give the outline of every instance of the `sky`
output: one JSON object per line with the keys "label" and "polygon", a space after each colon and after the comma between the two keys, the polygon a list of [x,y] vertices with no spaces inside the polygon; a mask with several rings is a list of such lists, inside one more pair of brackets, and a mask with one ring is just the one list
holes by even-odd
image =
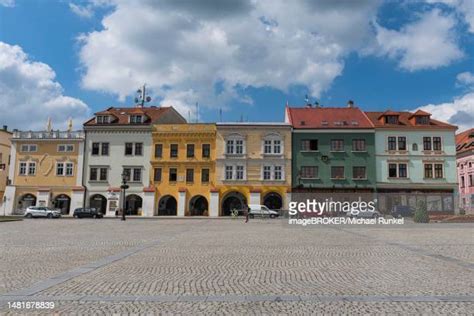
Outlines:
{"label": "sky", "polygon": [[306,98],[323,106],[345,106],[349,99],[365,111],[404,110],[423,109],[432,113],[433,117],[457,125],[461,131],[474,126],[474,0],[379,1],[375,0],[259,0],[173,0],[0,0],[0,124],[24,130],[42,130],[50,116],[55,129],[65,128],[71,117],[77,130],[95,112],[111,107],[134,106],[137,89],[146,83],[151,100],[148,105],[173,106],[187,119],[193,122],[234,121],[283,121],[285,105],[304,106]]}

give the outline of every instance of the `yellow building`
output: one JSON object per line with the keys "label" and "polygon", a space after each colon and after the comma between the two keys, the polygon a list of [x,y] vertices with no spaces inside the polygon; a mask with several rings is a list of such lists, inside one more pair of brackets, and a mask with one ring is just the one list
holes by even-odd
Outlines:
{"label": "yellow building", "polygon": [[29,206],[46,206],[61,209],[63,214],[69,214],[75,207],[82,207],[83,203],[84,190],[82,186],[84,133],[80,131],[69,132],[51,131],[30,132],[14,131],[11,140],[12,145],[11,152],[11,166],[9,172],[10,184],[6,190],[8,212],[12,214],[21,214]]}
{"label": "yellow building", "polygon": [[10,158],[10,150],[11,142],[10,144],[11,133],[8,131],[6,126],[4,126],[3,129],[0,129],[0,203],[2,214],[4,210],[3,205],[4,200],[3,199],[6,186],[8,177],[9,164]]}
{"label": "yellow building", "polygon": [[271,209],[287,209],[291,196],[291,126],[285,123],[217,123],[216,159],[216,186],[219,196],[218,200],[219,216],[229,216],[232,209],[243,209],[245,205],[254,204],[265,205]]}
{"label": "yellow building", "polygon": [[164,124],[154,125],[152,134],[153,146],[151,163],[152,169],[150,177],[152,185],[150,189],[155,192],[154,215],[167,216],[218,216],[212,212],[217,209],[212,207],[211,194],[215,186],[215,168],[216,128],[215,124],[197,124]]}

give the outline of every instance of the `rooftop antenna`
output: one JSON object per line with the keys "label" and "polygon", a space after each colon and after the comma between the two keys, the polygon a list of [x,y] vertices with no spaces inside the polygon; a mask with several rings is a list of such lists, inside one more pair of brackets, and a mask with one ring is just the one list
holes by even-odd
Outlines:
{"label": "rooftop antenna", "polygon": [[48,119],[46,127],[46,131],[51,132],[52,130],[52,121],[51,117],[48,117]]}
{"label": "rooftop antenna", "polygon": [[195,105],[196,107],[196,123],[200,122],[199,121],[199,106],[197,101]]}
{"label": "rooftop antenna", "polygon": [[145,103],[149,102],[151,101],[151,97],[147,95],[146,90],[146,84],[142,84],[144,85],[139,89],[136,91],[137,95],[135,98],[135,102],[137,107],[144,107]]}
{"label": "rooftop antenna", "polygon": [[191,122],[191,113],[189,109],[188,112],[188,121]]}
{"label": "rooftop antenna", "polygon": [[219,121],[222,122],[222,108],[219,108]]}
{"label": "rooftop antenna", "polygon": [[72,131],[73,126],[73,122],[71,117],[69,117],[68,123],[68,127],[67,131],[70,132]]}

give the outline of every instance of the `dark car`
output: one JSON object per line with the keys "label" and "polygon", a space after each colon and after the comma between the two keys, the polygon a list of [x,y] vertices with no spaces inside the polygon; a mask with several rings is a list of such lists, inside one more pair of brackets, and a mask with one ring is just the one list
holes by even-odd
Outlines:
{"label": "dark car", "polygon": [[90,217],[91,218],[102,218],[103,216],[103,214],[101,212],[94,208],[77,208],[74,210],[73,217],[78,218]]}
{"label": "dark car", "polygon": [[408,217],[412,217],[414,214],[414,210],[410,206],[402,205],[396,205],[395,207],[394,205],[391,211],[391,215],[395,218]]}

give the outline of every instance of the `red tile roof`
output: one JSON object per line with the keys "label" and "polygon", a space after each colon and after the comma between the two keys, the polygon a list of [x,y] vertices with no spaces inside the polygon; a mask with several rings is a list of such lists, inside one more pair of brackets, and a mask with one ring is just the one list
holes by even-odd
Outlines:
{"label": "red tile roof", "polygon": [[96,111],[95,115],[108,115],[112,116],[111,122],[107,124],[97,124],[95,118],[96,117],[92,118],[83,124],[86,126],[94,126],[101,125],[99,126],[116,125],[130,125],[129,118],[130,115],[139,114],[143,114],[145,118],[142,124],[132,124],[135,125],[149,125],[154,123],[158,120],[164,115],[173,112],[185,122],[185,119],[172,107],[157,107],[153,106],[151,107],[145,107],[141,108],[135,107],[118,107],[120,108],[111,107],[103,111],[97,112]]}
{"label": "red tile roof", "polygon": [[321,108],[317,107],[305,108],[296,108],[286,107],[287,115],[292,126],[296,129],[365,129],[374,127],[363,111],[362,111],[357,107],[325,107]]}
{"label": "red tile roof", "polygon": [[460,153],[472,150],[474,150],[474,127],[456,135],[456,149],[457,153]]}
{"label": "red tile roof", "polygon": [[[405,128],[428,129],[457,129],[457,126],[452,125],[447,123],[429,118],[429,125],[414,124],[414,120],[409,119],[415,116],[430,116],[431,114],[420,110],[414,113],[412,113],[407,111],[393,112],[398,114],[398,124],[389,124],[384,122],[383,117],[385,112],[365,112],[368,117],[372,122],[376,128]],[[388,115],[394,115],[393,113]]]}

